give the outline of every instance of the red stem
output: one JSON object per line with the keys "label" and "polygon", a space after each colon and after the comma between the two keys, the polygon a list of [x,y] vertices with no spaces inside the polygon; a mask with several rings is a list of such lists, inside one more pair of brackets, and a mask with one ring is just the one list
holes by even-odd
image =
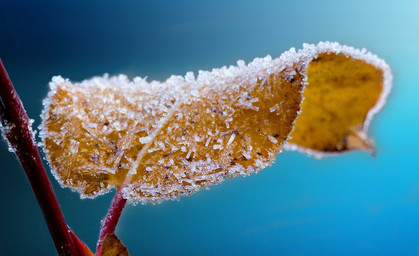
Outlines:
{"label": "red stem", "polygon": [[122,197],[122,190],[118,189],[116,192],[114,197],[111,203],[111,205],[106,216],[105,217],[102,221],[102,227],[100,231],[99,239],[98,241],[95,256],[100,256],[101,255],[100,251],[102,246],[103,240],[107,234],[116,232],[115,231],[115,229],[124,208],[127,200]]}
{"label": "red stem", "polygon": [[33,138],[33,135],[30,126],[30,121],[23,107],[22,103],[15,90],[4,66],[0,58],[0,119],[4,134],[10,144],[22,166],[31,185],[32,189],[41,208],[48,227],[57,251],[59,255],[79,255],[77,248],[71,236],[69,228],[66,223],[51,184],[49,180]]}

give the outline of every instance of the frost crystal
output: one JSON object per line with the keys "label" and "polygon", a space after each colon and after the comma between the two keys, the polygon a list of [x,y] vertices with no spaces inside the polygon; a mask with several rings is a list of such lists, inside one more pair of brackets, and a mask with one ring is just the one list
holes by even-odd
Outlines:
{"label": "frost crystal", "polygon": [[3,126],[0,121],[0,130],[2,134],[3,138],[7,143],[8,147],[8,151],[12,153],[16,152],[15,151],[15,148],[10,143],[6,136],[11,130],[13,127],[12,123],[11,125],[10,123]]}
{"label": "frost crystal", "polygon": [[268,137],[271,142],[274,143],[278,143],[278,140],[274,137],[269,135]]}

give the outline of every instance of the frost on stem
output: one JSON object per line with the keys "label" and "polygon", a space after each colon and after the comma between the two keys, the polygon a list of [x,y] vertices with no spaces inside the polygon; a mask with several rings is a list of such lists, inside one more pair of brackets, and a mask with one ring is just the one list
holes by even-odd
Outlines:
{"label": "frost on stem", "polygon": [[8,151],[12,153],[16,152],[15,151],[15,148],[13,146],[9,141],[7,138],[7,134],[9,134],[13,127],[13,125],[11,124],[5,124],[4,127],[0,121],[0,128],[2,135],[8,146]]}
{"label": "frost on stem", "polygon": [[[9,137],[11,138],[17,136],[13,133],[13,129],[17,128],[15,124],[10,122],[2,117],[0,119],[2,120],[0,123],[0,131],[4,140],[5,140],[8,146],[8,151],[12,153],[16,153],[16,145],[13,145],[8,138]],[[32,128],[34,121],[33,119],[27,119],[29,120],[28,125],[28,130],[31,134],[31,140],[36,141],[35,137],[36,133]],[[2,104],[3,104],[1,100],[0,101],[0,105],[1,110],[0,112],[3,113],[4,108]],[[16,138],[15,140],[17,141],[23,139],[21,138]]]}
{"label": "frost on stem", "polygon": [[0,59],[0,121],[2,133],[9,144],[9,150],[15,153],[25,172],[39,205],[42,210],[48,227],[57,251],[59,255],[79,255],[79,251],[72,238],[68,227],[65,221],[52,187],[50,183],[34,140],[34,133],[31,127],[34,121],[29,119],[21,101],[15,90],[3,64]]}

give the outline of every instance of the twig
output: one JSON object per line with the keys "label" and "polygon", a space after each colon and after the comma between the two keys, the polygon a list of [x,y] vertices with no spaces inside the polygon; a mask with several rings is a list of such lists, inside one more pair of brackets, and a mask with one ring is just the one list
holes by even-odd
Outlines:
{"label": "twig", "polygon": [[0,58],[0,119],[4,134],[9,143],[9,145],[16,155],[22,166],[31,185],[32,189],[43,212],[48,227],[57,251],[59,255],[79,255],[78,250],[71,236],[69,228],[66,223],[51,184],[49,180],[33,138],[30,121],[15,90],[4,66]]}
{"label": "twig", "polygon": [[121,189],[118,189],[116,192],[114,197],[111,203],[111,205],[106,216],[105,217],[102,221],[102,227],[100,231],[99,238],[97,245],[95,256],[100,256],[100,251],[102,246],[103,240],[108,233],[114,233],[115,231],[116,226],[118,222],[122,212],[126,204],[126,199],[123,198]]}

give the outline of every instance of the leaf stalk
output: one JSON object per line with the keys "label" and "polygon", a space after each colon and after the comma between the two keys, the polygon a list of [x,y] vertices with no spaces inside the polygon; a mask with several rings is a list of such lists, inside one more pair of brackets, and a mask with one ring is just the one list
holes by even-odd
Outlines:
{"label": "leaf stalk", "polygon": [[15,153],[25,172],[45,219],[57,251],[59,255],[79,255],[78,250],[72,238],[70,229],[66,223],[51,184],[49,180],[33,137],[33,133],[31,127],[31,122],[27,115],[22,103],[14,88],[1,59],[0,60],[0,121],[4,136],[8,140],[10,148]]}

